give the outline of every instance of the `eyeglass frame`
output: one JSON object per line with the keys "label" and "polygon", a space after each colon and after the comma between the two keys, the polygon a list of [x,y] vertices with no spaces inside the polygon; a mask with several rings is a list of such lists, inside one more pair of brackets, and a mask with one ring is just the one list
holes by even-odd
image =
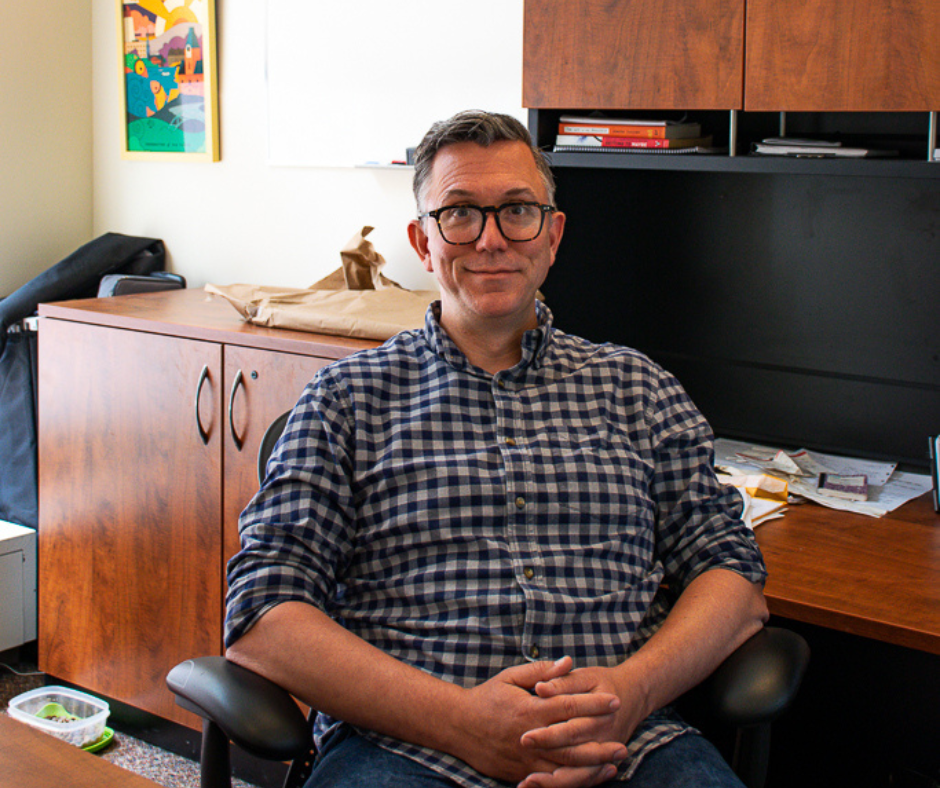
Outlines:
{"label": "eyeglass frame", "polygon": [[[557,212],[558,209],[554,206],[533,201],[524,201],[516,200],[504,203],[500,205],[480,206],[472,204],[460,204],[444,206],[437,209],[419,214],[417,219],[434,218],[441,236],[445,243],[452,245],[470,245],[476,243],[484,233],[486,226],[488,214],[493,214],[498,230],[504,239],[512,243],[524,243],[534,240],[540,236],[544,227],[544,221],[546,214]],[[447,239],[441,226],[439,217],[444,211],[451,210],[457,208],[471,208],[481,211],[483,218],[479,233],[473,240],[462,242],[455,242]],[[499,212],[503,209],[511,206],[524,206],[537,207],[540,211],[540,222],[539,227],[535,234],[524,240],[516,240],[508,237],[502,227],[499,218]]]}

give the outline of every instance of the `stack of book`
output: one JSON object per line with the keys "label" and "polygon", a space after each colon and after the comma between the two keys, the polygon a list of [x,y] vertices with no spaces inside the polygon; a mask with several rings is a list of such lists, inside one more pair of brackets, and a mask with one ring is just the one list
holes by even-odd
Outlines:
{"label": "stack of book", "polygon": [[899,155],[896,150],[889,150],[842,146],[841,141],[793,138],[783,137],[765,138],[762,142],[753,144],[752,149],[754,154],[764,156],[782,156],[804,158],[857,158],[890,157]]}
{"label": "stack of book", "polygon": [[700,123],[643,119],[611,119],[591,117],[561,116],[553,152],[571,152],[580,151],[620,153],[628,152],[687,153],[711,151],[712,136],[703,136]]}

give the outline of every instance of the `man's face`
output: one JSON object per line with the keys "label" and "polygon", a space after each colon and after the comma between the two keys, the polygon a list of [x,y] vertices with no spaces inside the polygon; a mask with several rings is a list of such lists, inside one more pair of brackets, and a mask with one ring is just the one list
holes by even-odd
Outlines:
{"label": "man's face", "polygon": [[[530,329],[536,325],[534,305],[535,293],[544,281],[553,262],[563,232],[564,214],[547,214],[540,235],[529,242],[509,242],[499,231],[494,216],[488,214],[482,236],[473,244],[453,245],[444,241],[433,218],[412,221],[408,236],[427,270],[434,274],[441,288],[442,322],[446,328],[468,327],[478,331],[496,323]],[[529,148],[523,142],[503,141],[485,147],[472,143],[453,144],[440,150],[435,157],[425,192],[423,211],[458,205],[496,206],[515,201],[547,202],[548,196]]]}

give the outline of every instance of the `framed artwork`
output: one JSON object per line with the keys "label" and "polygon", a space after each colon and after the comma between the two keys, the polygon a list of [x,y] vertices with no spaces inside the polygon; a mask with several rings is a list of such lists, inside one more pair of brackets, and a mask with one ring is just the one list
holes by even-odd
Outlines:
{"label": "framed artwork", "polygon": [[158,160],[219,161],[215,0],[118,0],[121,89],[123,111],[122,154],[124,158]]}

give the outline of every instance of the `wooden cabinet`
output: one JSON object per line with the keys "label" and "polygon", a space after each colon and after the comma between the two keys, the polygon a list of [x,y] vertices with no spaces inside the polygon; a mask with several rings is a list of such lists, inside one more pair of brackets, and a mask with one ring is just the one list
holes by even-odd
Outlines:
{"label": "wooden cabinet", "polygon": [[164,685],[165,674],[173,665],[191,656],[221,653],[226,561],[237,549],[237,516],[257,488],[257,451],[263,431],[275,416],[293,406],[306,383],[322,365],[373,342],[246,326],[227,302],[208,302],[198,290],[170,292],[44,305],[40,310],[39,409],[40,526],[39,533],[39,667],[50,675],[166,718],[195,726],[195,717],[178,709]]}
{"label": "wooden cabinet", "polygon": [[523,105],[532,108],[606,109],[629,108],[662,109],[691,109],[742,108],[743,93],[744,33],[744,0],[660,0],[652,3],[639,0],[577,0],[560,3],[529,0],[525,3],[524,36]]}
{"label": "wooden cabinet", "polygon": [[935,111],[940,109],[940,6],[935,0],[746,0],[732,0],[663,0],[654,4],[630,0],[569,0],[563,4],[528,0],[525,5],[523,100],[525,107],[567,109],[742,109],[752,111]]}
{"label": "wooden cabinet", "polygon": [[940,5],[934,0],[747,0],[747,50],[744,109],[749,110],[828,111],[940,111]]}

